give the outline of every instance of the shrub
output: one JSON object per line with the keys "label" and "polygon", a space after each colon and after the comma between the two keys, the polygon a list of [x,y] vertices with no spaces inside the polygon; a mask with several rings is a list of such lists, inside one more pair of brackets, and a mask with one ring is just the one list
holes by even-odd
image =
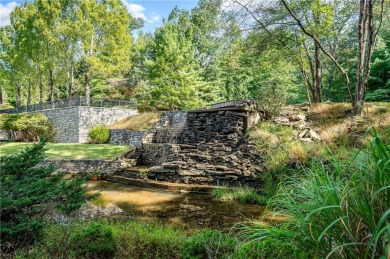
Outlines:
{"label": "shrub", "polygon": [[79,230],[71,235],[69,240],[69,244],[72,250],[78,257],[82,256],[88,258],[113,258],[115,251],[115,241],[113,236],[113,232],[111,228],[105,225],[97,223],[92,223],[94,224],[89,225],[83,229]]}
{"label": "shrub", "polygon": [[299,248],[296,244],[283,241],[273,238],[263,240],[259,241],[254,241],[243,245],[239,247],[233,255],[232,258],[238,259],[242,259],[277,258],[288,258],[301,259],[310,258],[304,250]]}
{"label": "shrub", "polygon": [[1,226],[0,230],[1,238],[1,250],[6,252],[10,251],[19,246],[23,246],[31,242],[40,237],[44,222],[43,219],[46,214],[56,207],[65,212],[69,212],[80,207],[83,202],[94,197],[85,193],[85,183],[86,179],[81,177],[69,179],[65,178],[63,174],[52,175],[54,168],[50,167],[39,167],[38,164],[44,159],[44,142],[41,142],[25,149],[21,153],[8,156],[4,156],[0,158],[0,180],[1,184],[0,197],[0,210]]}
{"label": "shrub", "polygon": [[[22,258],[83,258],[104,257],[105,252],[98,254],[92,254],[95,250],[104,251],[108,251],[107,258],[112,257],[111,248],[114,247],[115,251],[114,258],[181,258],[180,253],[187,238],[186,234],[182,231],[169,226],[154,224],[148,224],[134,221],[126,217],[122,218],[112,218],[105,218],[93,219],[89,221],[74,222],[69,225],[50,224],[45,227],[42,241],[33,246],[18,250],[16,254]],[[93,239],[100,228],[105,229],[104,232],[112,232],[112,240],[109,233],[108,235],[97,234],[100,243],[107,241],[111,246],[102,245],[97,248],[93,246],[88,246],[91,241],[95,245],[100,245]],[[84,250],[82,246],[87,246],[90,251]]]}
{"label": "shrub", "polygon": [[237,246],[238,240],[228,234],[225,234],[215,230],[206,230],[198,233],[191,237],[184,247],[182,251],[182,257],[185,258],[229,258],[234,252]]}
{"label": "shrub", "polygon": [[368,144],[366,149],[357,153],[349,160],[340,160],[336,157],[329,161],[326,165],[319,162],[312,164],[311,169],[306,170],[306,177],[295,177],[284,183],[278,193],[271,201],[269,205],[283,215],[288,215],[288,219],[275,226],[269,226],[259,223],[244,227],[245,231],[249,231],[251,238],[258,240],[273,238],[279,239],[289,243],[295,243],[300,247],[304,247],[308,251],[314,251],[318,259],[333,256],[347,258],[373,258],[386,257],[389,252],[390,226],[389,221],[390,209],[390,146],[378,136],[374,128],[371,133],[373,138]]}
{"label": "shrub", "polygon": [[94,127],[88,132],[88,135],[92,143],[100,144],[107,143],[108,143],[110,135],[110,132],[108,127],[103,125],[99,125]]}
{"label": "shrub", "polygon": [[43,137],[49,140],[54,137],[54,133],[52,125],[49,122],[46,116],[42,114],[37,113],[35,114],[0,114],[0,129],[6,131],[9,138],[18,141],[38,141],[39,137]]}

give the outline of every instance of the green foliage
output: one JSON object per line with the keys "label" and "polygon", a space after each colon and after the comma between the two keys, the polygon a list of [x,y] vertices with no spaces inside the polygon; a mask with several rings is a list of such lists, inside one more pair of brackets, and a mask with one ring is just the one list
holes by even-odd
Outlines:
{"label": "green foliage", "polygon": [[116,223],[116,227],[117,243],[122,245],[117,250],[116,256],[120,258],[180,258],[180,252],[186,239],[186,235],[181,231],[174,228],[168,225],[166,226],[155,224],[148,224],[130,221]]}
{"label": "green foliage", "polygon": [[389,217],[390,213],[390,152],[389,139],[381,140],[374,128],[371,132],[373,138],[368,144],[366,149],[360,151],[349,160],[340,160],[335,158],[327,165],[320,163],[313,163],[310,170],[307,170],[304,177],[291,178],[282,185],[277,195],[271,200],[269,205],[283,215],[287,215],[287,219],[276,226],[269,226],[259,223],[243,228],[251,238],[258,240],[273,238],[289,243],[296,243],[298,247],[303,247],[308,251],[315,253],[316,257],[323,258],[333,256],[348,258],[376,258],[387,255],[390,235]]}
{"label": "green foliage", "polygon": [[277,185],[288,175],[298,172],[301,166],[308,164],[310,155],[310,148],[318,148],[314,145],[304,144],[299,141],[294,140],[293,128],[273,124],[275,123],[262,122],[252,129],[249,133],[249,138],[256,146],[256,148],[259,153],[264,159],[264,165],[267,173],[261,175],[261,180],[264,184],[264,185],[261,191],[262,195],[269,197],[273,196],[277,189]]}
{"label": "green foliage", "polygon": [[53,127],[49,122],[46,116],[42,114],[37,113],[35,114],[0,114],[0,130],[6,131],[9,138],[19,141],[38,141],[39,137],[43,137],[47,139],[52,139],[54,134]]}
{"label": "green foliage", "polygon": [[[123,2],[119,0],[102,1],[92,0],[73,0],[71,1],[32,1],[17,6],[11,13],[11,25],[0,27],[0,56],[2,61],[0,65],[0,83],[7,94],[7,99],[17,105],[25,104],[29,102],[36,103],[43,101],[67,97],[76,94],[88,94],[89,84],[92,83],[92,94],[99,96],[106,95],[109,90],[101,81],[110,78],[123,78],[130,68],[130,51],[132,40],[131,30],[136,28],[135,24],[140,23],[129,14]],[[88,89],[81,90],[83,85]]]}
{"label": "green foliage", "polygon": [[285,242],[284,240],[280,240],[275,238],[270,238],[264,240],[258,241],[254,241],[243,245],[239,247],[232,257],[236,259],[256,259],[265,258],[263,259],[272,258],[291,258],[298,259],[313,258],[308,256],[306,252],[294,243]]}
{"label": "green foliage", "polygon": [[366,99],[368,101],[390,101],[390,31],[389,27],[390,23],[389,16],[387,13],[387,19],[385,18],[383,22],[382,28],[379,33],[377,38],[377,42],[375,48],[372,58],[372,66],[369,81]]}
{"label": "green foliage", "polygon": [[115,241],[113,236],[113,232],[111,228],[102,224],[97,223],[93,223],[86,227],[75,232],[70,236],[69,243],[70,247],[77,257],[98,258],[113,258],[115,251]]}
{"label": "green foliage", "polygon": [[211,191],[211,195],[218,200],[225,201],[229,201],[236,200],[243,203],[253,203],[264,204],[264,200],[262,196],[256,192],[257,191],[252,188],[247,186],[246,187],[226,188],[216,188]]}
{"label": "green foliage", "polygon": [[176,109],[187,109],[197,107],[204,105],[205,98],[201,98],[201,94],[206,92],[204,90],[207,86],[200,77],[200,70],[195,66],[194,57],[194,53],[195,49],[191,40],[186,34],[185,27],[183,29],[179,24],[172,21],[168,21],[160,28],[156,31],[154,40],[152,43],[150,58],[145,61],[145,64],[148,69],[148,78],[152,86],[150,94],[152,97],[150,106],[159,106],[163,108]]}
{"label": "green foliage", "polygon": [[[41,242],[37,243],[32,247],[16,251],[18,258],[81,258],[79,257],[92,258],[102,257],[102,253],[98,254],[93,252],[99,250],[104,252],[108,259],[113,255],[117,258],[181,258],[180,253],[188,236],[182,231],[169,226],[154,224],[147,224],[140,222],[133,221],[133,219],[125,217],[126,218],[102,218],[89,221],[74,222],[67,226],[55,224],[46,225]],[[94,236],[102,242],[96,242]],[[115,247],[114,255],[112,252],[112,247]],[[88,248],[88,251],[82,247]]]}
{"label": "green foliage", "polygon": [[66,179],[63,174],[52,175],[54,168],[48,167],[42,167],[37,164],[44,159],[44,147],[45,143],[41,142],[25,149],[22,153],[1,157],[0,160],[0,174],[1,188],[0,197],[1,235],[2,239],[1,248],[4,251],[9,251],[19,246],[23,246],[36,240],[41,235],[44,222],[45,215],[57,208],[65,212],[69,212],[80,207],[85,201],[92,198],[92,196],[85,194],[85,184],[86,179],[81,177],[74,179]]}
{"label": "green foliage", "polygon": [[98,125],[94,127],[88,132],[88,133],[91,143],[101,144],[108,143],[110,136],[110,132],[108,127],[103,125]]}
{"label": "green foliage", "polygon": [[188,241],[183,248],[182,252],[182,256],[184,259],[207,258],[229,258],[234,252],[238,243],[237,244],[237,239],[228,234],[225,234],[218,231],[212,230],[206,230],[198,233],[191,237]]}
{"label": "green foliage", "polygon": [[95,79],[91,80],[91,95],[95,97],[94,98],[98,99],[99,98],[108,98],[110,94],[110,87],[106,80],[100,79]]}

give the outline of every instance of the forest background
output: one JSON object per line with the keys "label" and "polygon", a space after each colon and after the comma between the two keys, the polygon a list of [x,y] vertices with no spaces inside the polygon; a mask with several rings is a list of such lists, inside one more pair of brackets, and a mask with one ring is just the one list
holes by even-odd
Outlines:
{"label": "forest background", "polygon": [[174,8],[168,17],[154,33],[145,33],[141,31],[144,21],[129,14],[124,3],[119,0],[62,0],[54,1],[36,0],[16,7],[11,14],[11,24],[0,29],[0,101],[15,106],[26,105],[81,95],[86,96],[88,104],[90,97],[98,97],[137,100],[140,108],[145,110],[164,109],[190,109],[221,101],[246,98],[257,98],[263,107],[272,112],[278,107],[287,103],[316,102],[352,102],[354,114],[361,114],[364,101],[390,101],[390,28],[389,1],[312,0],[256,1],[213,0],[202,0],[190,11]]}

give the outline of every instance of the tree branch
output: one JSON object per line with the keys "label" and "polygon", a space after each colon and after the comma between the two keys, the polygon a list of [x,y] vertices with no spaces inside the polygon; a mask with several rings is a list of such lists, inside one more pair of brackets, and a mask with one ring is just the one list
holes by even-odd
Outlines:
{"label": "tree branch", "polygon": [[323,45],[317,37],[313,34],[306,30],[306,29],[303,25],[299,19],[293,12],[287,4],[285,0],[281,0],[288,12],[297,23],[297,24],[303,32],[305,34],[311,38],[316,42],[323,53],[337,66],[339,70],[343,75],[347,84],[347,88],[349,93],[350,99],[353,104],[353,100],[354,101],[351,89],[349,77],[347,73],[337,60],[334,58],[332,54],[323,47]]}

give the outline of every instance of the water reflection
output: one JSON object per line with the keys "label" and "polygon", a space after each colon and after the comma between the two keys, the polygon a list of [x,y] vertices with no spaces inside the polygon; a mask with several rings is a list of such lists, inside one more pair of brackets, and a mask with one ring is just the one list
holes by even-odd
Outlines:
{"label": "water reflection", "polygon": [[256,220],[261,216],[263,209],[260,205],[244,204],[236,202],[228,202],[216,201],[209,195],[205,194],[175,193],[159,189],[146,188],[135,186],[124,185],[116,183],[101,181],[89,182],[88,191],[102,191],[98,199],[98,204],[105,204],[112,203],[118,206],[128,214],[142,221],[160,221],[184,227],[192,228],[197,227],[205,227],[222,229],[231,227],[235,223],[250,220]]}

